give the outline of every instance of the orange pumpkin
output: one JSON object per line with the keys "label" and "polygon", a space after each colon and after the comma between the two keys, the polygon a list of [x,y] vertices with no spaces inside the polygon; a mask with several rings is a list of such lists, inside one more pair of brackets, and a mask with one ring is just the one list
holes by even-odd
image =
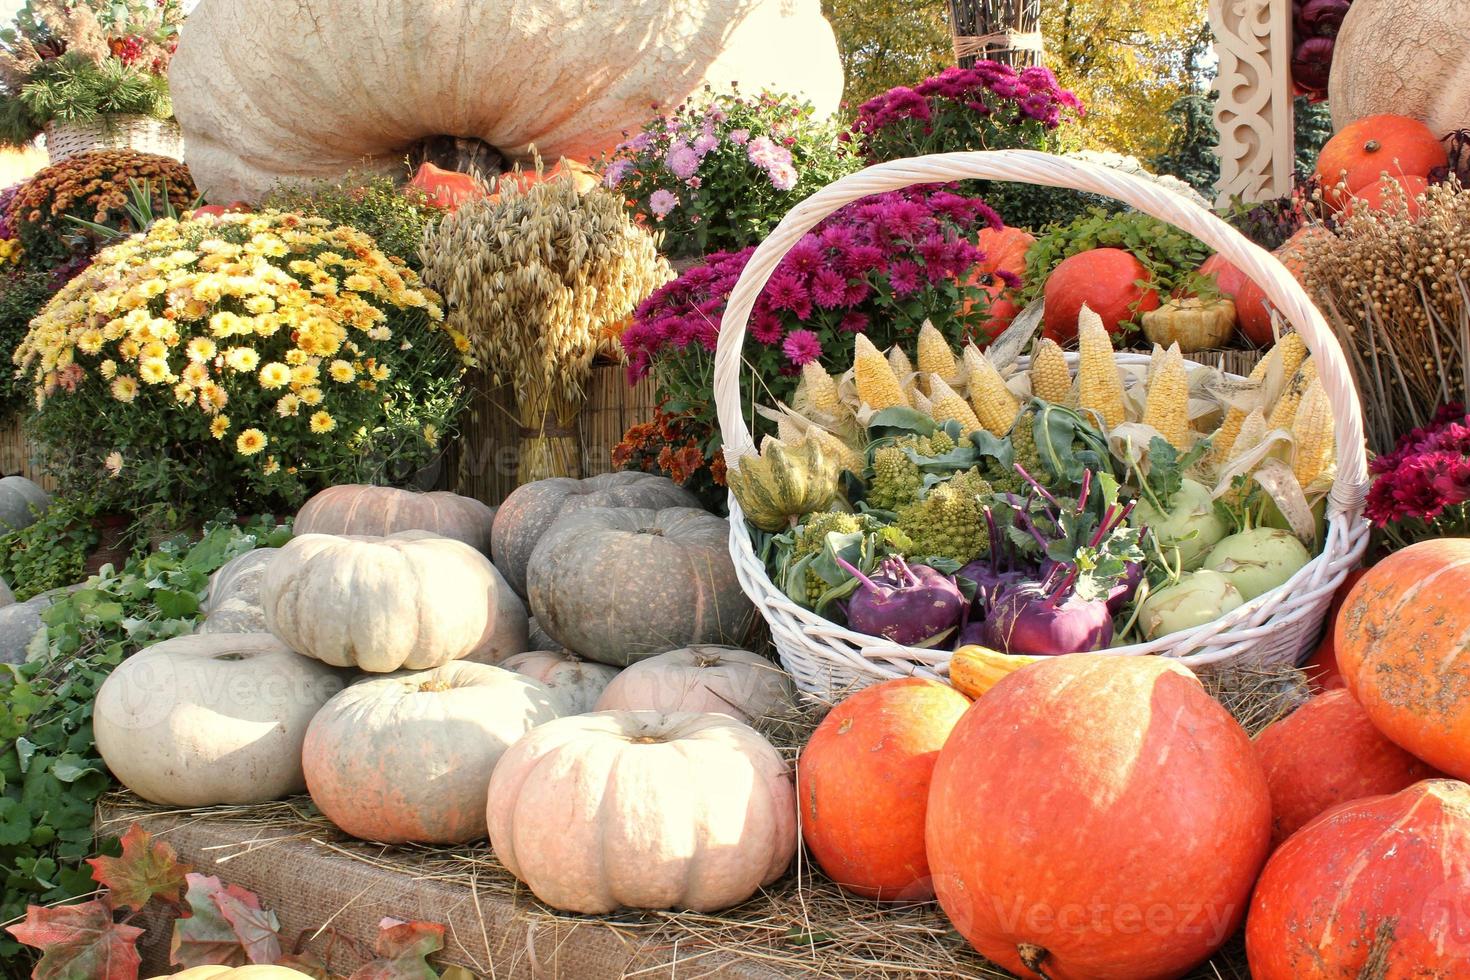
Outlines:
{"label": "orange pumpkin", "polygon": [[1302,668],[1314,693],[1332,690],[1345,689],[1346,685],[1337,662],[1335,646],[1335,624],[1342,608],[1353,587],[1365,574],[1366,569],[1358,569],[1349,573],[1335,594],[1328,613],[1324,634],[1312,657]]}
{"label": "orange pumpkin", "polygon": [[1337,805],[1366,797],[1396,792],[1424,779],[1440,775],[1430,767],[1387,740],[1374,727],[1363,710],[1346,690],[1335,690],[1312,698],[1289,716],[1265,728],[1252,743],[1268,778],[1272,801],[1273,843],[1278,845],[1323,812]]}
{"label": "orange pumpkin", "polygon": [[[1004,227],[998,231],[987,227],[977,234],[977,244],[984,254],[984,258],[971,272],[967,285],[980,287],[987,295],[986,318],[975,329],[976,339],[982,346],[1002,334],[1022,309],[1018,301],[1018,290],[1008,287],[997,273],[1004,271],[1024,280],[1026,272],[1026,254],[1037,239],[1032,234],[1020,228]],[[963,314],[968,316],[976,303],[968,299],[963,305]]]}
{"label": "orange pumpkin", "polygon": [[1271,318],[1271,309],[1261,288],[1241,270],[1222,255],[1216,254],[1207,259],[1200,267],[1199,272],[1203,275],[1213,278],[1222,296],[1233,301],[1236,308],[1238,329],[1256,346],[1269,346],[1273,341]]}
{"label": "orange pumpkin", "polygon": [[1422,209],[1421,197],[1430,187],[1428,179],[1417,175],[1401,175],[1397,176],[1383,176],[1377,181],[1356,191],[1343,208],[1344,217],[1350,216],[1362,208],[1370,212],[1405,213],[1411,219],[1417,219]]}
{"label": "orange pumpkin", "polygon": [[1177,977],[1212,954],[1234,934],[1270,844],[1270,801],[1265,777],[1243,730],[1185,667],[1164,658],[1076,654],[1037,661],[1004,678],[970,708],[942,749],[933,774],[926,830],[928,857],[939,902],[957,929],[982,954],[1015,973],[1061,980],[1106,977],[1135,979]]}
{"label": "orange pumpkin", "polygon": [[1084,304],[1100,316],[1107,330],[1112,334],[1141,314],[1158,308],[1161,302],[1158,292],[1146,286],[1151,276],[1141,262],[1129,252],[1115,248],[1097,248],[1074,255],[1062,261],[1052,272],[1045,285],[1044,336],[1064,345],[1076,337],[1079,312]]}
{"label": "orange pumpkin", "polygon": [[207,215],[218,216],[233,213],[249,213],[251,209],[249,205],[241,201],[236,201],[226,205],[204,205],[193,210],[193,216],[198,217]]}
{"label": "orange pumpkin", "polygon": [[456,210],[462,203],[487,195],[483,187],[471,174],[443,169],[426,160],[420,166],[409,186],[423,193],[430,203],[437,207],[451,211]]}
{"label": "orange pumpkin", "polygon": [[798,768],[798,795],[803,837],[819,866],[842,888],[864,897],[884,900],[923,901],[934,897],[923,838],[931,775],[941,747],[971,703],[966,697],[942,682],[910,677],[883,682],[858,692],[835,707],[818,727],[800,757]]}
{"label": "orange pumpkin", "polygon": [[1465,600],[1470,591],[1470,539],[1448,538],[1420,542],[1388,556],[1366,572],[1347,598],[1336,624],[1335,649],[1344,681],[1376,727],[1394,743],[1442,771],[1460,779],[1470,779],[1470,609]]}
{"label": "orange pumpkin", "polygon": [[1427,179],[1436,169],[1448,166],[1448,153],[1443,143],[1424,123],[1403,116],[1377,115],[1360,119],[1342,128],[1323,146],[1314,176],[1322,185],[1324,201],[1334,210],[1341,210],[1353,196],[1377,183],[1384,173],[1394,177],[1411,176]]}
{"label": "orange pumpkin", "polygon": [[1275,852],[1263,871],[1251,903],[1245,936],[1250,971],[1255,980],[1321,980],[1363,977],[1406,978],[1466,977],[1470,954],[1470,787],[1452,780],[1428,780],[1397,793],[1360,800],[1338,808],[1310,823]]}

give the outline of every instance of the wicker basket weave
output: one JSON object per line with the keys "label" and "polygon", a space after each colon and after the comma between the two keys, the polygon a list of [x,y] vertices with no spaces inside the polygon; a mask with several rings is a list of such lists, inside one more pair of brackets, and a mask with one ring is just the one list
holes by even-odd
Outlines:
{"label": "wicker basket weave", "polygon": [[[1341,347],[1317,309],[1292,275],[1275,259],[1209,211],[1145,180],[1082,161],[1022,149],[934,155],[882,164],[847,177],[823,189],[794,208],[753,255],[731,295],[721,327],[715,361],[714,391],[727,457],[755,451],[740,402],[743,340],[753,305],[784,255],[817,223],[846,204],[865,197],[918,184],[974,179],[1009,180],[1111,196],[1204,240],[1258,283],[1313,352],[1335,415],[1338,471],[1328,505],[1328,528],[1323,551],[1286,584],[1205,625],[1145,643],[1111,648],[1110,655],[1168,655],[1197,670],[1235,662],[1297,663],[1317,640],[1330,600],[1349,571],[1359,564],[1369,538],[1362,514],[1368,473],[1361,410]],[[739,504],[731,495],[731,551],[742,586],[769,623],[781,660],[803,690],[827,696],[883,679],[914,674],[945,678],[950,657],[949,651],[908,648],[843,628],[794,603],[772,583],[752,544]]]}
{"label": "wicker basket weave", "polygon": [[55,164],[84,151],[102,149],[128,149],[169,157],[182,162],[184,155],[184,142],[180,128],[174,120],[161,120],[148,115],[117,114],[101,116],[85,123],[53,121],[45,126],[45,143],[50,163]]}

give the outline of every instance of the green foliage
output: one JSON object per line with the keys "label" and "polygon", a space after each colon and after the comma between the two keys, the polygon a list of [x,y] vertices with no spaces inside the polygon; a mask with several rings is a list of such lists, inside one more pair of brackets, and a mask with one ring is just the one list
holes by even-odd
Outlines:
{"label": "green foliage", "polygon": [[406,188],[399,188],[390,177],[374,174],[350,174],[339,181],[320,181],[308,184],[279,184],[265,200],[262,207],[328,219],[335,224],[350,226],[371,236],[386,255],[399,257],[415,272],[423,271],[419,251],[425,228],[442,214],[424,195]]}
{"label": "green foliage", "polygon": [[1192,92],[1183,96],[1170,107],[1167,114],[1175,127],[1165,151],[1149,161],[1150,168],[1159,174],[1173,174],[1208,198],[1214,197],[1214,186],[1220,175],[1220,163],[1216,152],[1219,136],[1213,117],[1216,93]]}
{"label": "green foliage", "polygon": [[[18,918],[28,905],[63,901],[91,892],[96,885],[83,859],[95,853],[92,824],[95,800],[113,785],[96,750],[91,727],[92,703],[103,681],[123,659],[145,646],[194,631],[210,574],[232,558],[260,546],[279,546],[290,533],[260,521],[242,528],[232,523],[212,524],[201,541],[186,550],[171,544],[116,571],[108,569],[81,589],[59,599],[42,614],[46,627],[28,663],[0,671],[0,873],[4,880],[0,921]],[[7,937],[0,940],[0,957],[15,963],[19,947]]]}
{"label": "green foliage", "polygon": [[0,142],[15,145],[27,143],[51,120],[84,123],[112,114],[140,114],[162,119],[170,118],[173,110],[166,76],[139,71],[115,59],[107,59],[98,64],[85,56],[70,54],[41,62],[34,71],[29,82],[16,93],[0,93]]}
{"label": "green foliage", "polygon": [[1028,253],[1024,303],[1039,295],[1052,271],[1066,258],[1096,248],[1111,247],[1125,250],[1136,256],[1149,273],[1152,286],[1165,296],[1181,288],[1191,294],[1213,295],[1210,281],[1197,273],[1198,266],[1213,252],[1203,242],[1165,222],[1139,212],[1108,213],[1099,209],[1094,209],[1069,224],[1052,228],[1039,238]]}
{"label": "green foliage", "polygon": [[845,100],[849,106],[855,106],[896,86],[912,84],[941,70],[953,62],[946,0],[823,0],[823,10],[836,35],[846,76]]}
{"label": "green foliage", "polygon": [[24,410],[30,405],[32,398],[30,386],[16,377],[11,360],[12,355],[27,333],[30,322],[51,297],[50,277],[47,273],[14,270],[0,274],[0,419]]}
{"label": "green foliage", "polygon": [[61,588],[82,580],[87,555],[98,543],[99,536],[92,523],[92,511],[87,505],[75,503],[69,498],[57,498],[35,523],[23,529],[0,535],[0,577],[10,584],[17,600],[23,601],[51,590]]}
{"label": "green foliage", "polygon": [[[158,219],[179,220],[182,212],[175,204],[164,181],[156,188],[149,179],[138,180],[129,178],[128,183],[128,195],[122,210],[125,215],[121,228],[68,214],[65,218],[90,232],[103,244],[127,237],[134,232],[146,232]],[[201,194],[182,211],[199,207],[204,200]]]}
{"label": "green foliage", "polygon": [[1325,102],[1313,103],[1308,98],[1300,96],[1295,99],[1294,125],[1295,151],[1295,170],[1299,177],[1305,177],[1314,171],[1321,149],[1334,133],[1329,106]]}

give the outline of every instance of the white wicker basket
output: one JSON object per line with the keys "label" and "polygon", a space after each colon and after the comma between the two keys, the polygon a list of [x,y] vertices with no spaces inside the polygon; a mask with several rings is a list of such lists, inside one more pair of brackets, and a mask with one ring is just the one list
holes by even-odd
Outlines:
{"label": "white wicker basket", "polygon": [[[1197,670],[1235,662],[1297,663],[1317,640],[1331,599],[1348,572],[1359,564],[1369,538],[1362,514],[1367,484],[1367,461],[1360,407],[1341,346],[1301,286],[1277,260],[1206,209],[1148,181],[1087,162],[1023,150],[940,154],[886,163],[849,176],[821,190],[793,209],[755,252],[732,293],[721,327],[715,361],[714,389],[724,447],[730,456],[755,448],[740,402],[743,340],[753,305],[786,252],[820,221],[851,201],[917,184],[976,179],[1007,180],[1085,191],[1112,197],[1170,223],[1206,242],[1257,282],[1313,352],[1334,411],[1338,461],[1337,479],[1328,503],[1328,528],[1323,552],[1283,586],[1206,625],[1141,644],[1112,648],[1111,655],[1168,655]],[[945,678],[950,652],[903,647],[841,627],[792,602],[771,581],[754,549],[742,512],[731,495],[731,550],[741,584],[768,622],[781,660],[803,690],[827,696],[883,679],[914,674]]]}
{"label": "white wicker basket", "polygon": [[175,120],[162,120],[146,115],[117,114],[101,116],[84,123],[53,121],[45,126],[45,143],[50,163],[54,164],[82,152],[101,149],[128,149],[169,157],[182,162],[184,155],[184,142],[180,128]]}

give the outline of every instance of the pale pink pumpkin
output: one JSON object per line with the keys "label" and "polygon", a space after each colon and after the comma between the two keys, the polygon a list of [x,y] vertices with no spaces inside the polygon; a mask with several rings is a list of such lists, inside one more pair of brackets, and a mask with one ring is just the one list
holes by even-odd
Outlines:
{"label": "pale pink pumpkin", "polygon": [[653,710],[663,712],[721,712],[748,723],[773,716],[793,703],[794,690],[788,675],[769,659],[732,646],[698,645],[665,653],[630,665],[615,677],[598,700],[596,710]]}

